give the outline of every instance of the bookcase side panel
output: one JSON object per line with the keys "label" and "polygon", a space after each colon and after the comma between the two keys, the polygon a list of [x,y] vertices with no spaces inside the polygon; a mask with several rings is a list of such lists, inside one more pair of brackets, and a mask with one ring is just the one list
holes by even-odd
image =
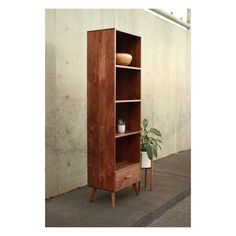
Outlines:
{"label": "bookcase side panel", "polygon": [[88,130],[88,186],[109,190],[113,190],[115,185],[115,143],[114,134],[115,130],[114,97],[115,92],[114,89],[114,76],[115,60],[114,29],[103,30],[88,32],[88,59],[87,63],[88,69],[88,82],[87,86],[88,110],[87,126]]}

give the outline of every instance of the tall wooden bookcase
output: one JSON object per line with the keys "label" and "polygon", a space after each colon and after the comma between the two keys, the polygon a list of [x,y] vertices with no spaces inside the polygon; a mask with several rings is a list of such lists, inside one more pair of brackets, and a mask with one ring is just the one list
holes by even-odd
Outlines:
{"label": "tall wooden bookcase", "polygon": [[[87,78],[87,116],[88,156],[88,186],[92,187],[92,191],[90,201],[95,200],[96,189],[103,189],[111,192],[112,207],[115,208],[115,192],[132,185],[137,195],[140,190],[140,133],[141,111],[141,38],[137,36],[122,32],[115,29],[105,29],[87,32]],[[116,65],[116,52],[130,53],[133,58],[131,64],[127,66]],[[126,132],[122,134],[117,132],[117,119],[124,118],[126,125]]]}

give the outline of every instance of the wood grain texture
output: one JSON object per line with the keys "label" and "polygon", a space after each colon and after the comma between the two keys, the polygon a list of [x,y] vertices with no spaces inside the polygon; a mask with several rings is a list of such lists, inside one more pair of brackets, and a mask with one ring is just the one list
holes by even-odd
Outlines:
{"label": "wood grain texture", "polygon": [[116,132],[115,137],[117,138],[121,138],[126,136],[135,135],[133,134],[138,134],[142,131],[139,130],[138,131],[128,132],[130,131],[125,131],[125,133],[122,133]]}
{"label": "wood grain texture", "polygon": [[116,47],[116,51],[119,53],[128,53],[132,55],[132,61],[130,65],[128,66],[135,67],[140,67],[141,65],[141,39],[140,37],[129,34],[119,31],[117,31],[117,39],[116,37],[117,42]]}
{"label": "wood grain texture", "polygon": [[115,191],[117,191],[126,187],[131,186],[135,183],[140,181],[140,164],[138,163],[134,164],[131,164],[130,166],[116,171],[116,187]]}
{"label": "wood grain texture", "polygon": [[139,102],[134,102],[130,103],[117,103],[116,106],[116,119],[118,119],[122,118],[125,120],[126,124],[126,128],[127,132],[132,132],[140,130],[140,125],[141,119],[140,115],[141,111],[141,103]]}
{"label": "wood grain texture", "polygon": [[88,186],[110,190],[114,190],[115,175],[114,177],[115,163],[115,149],[114,132],[115,128],[114,93],[115,95],[114,86],[114,73],[115,61],[114,57],[115,53],[114,42],[115,36],[114,29],[107,30],[88,32],[88,64],[88,83],[87,87],[88,111],[87,125],[88,131]]}
{"label": "wood grain texture", "polygon": [[[117,48],[125,48],[133,53],[134,57],[139,57],[137,51],[141,48],[137,46],[141,38],[127,34],[122,34],[123,39],[116,38],[116,31],[112,29],[88,32],[88,53],[88,59],[87,63],[88,73],[87,93],[88,109],[87,131],[88,139],[88,186],[93,187],[91,195],[91,200],[95,199],[96,189],[102,189],[111,191],[112,208],[115,208],[115,192],[123,188],[130,187],[133,185],[134,190],[138,193],[137,184],[140,180],[140,139],[141,93],[141,75],[140,71],[126,68],[117,69],[115,63],[115,43],[122,44],[126,42],[126,45],[118,45]],[[125,134],[119,136],[116,132],[116,120],[119,118],[125,118],[127,130]],[[140,66],[140,58],[135,58],[133,66]],[[122,101],[116,100],[116,98],[122,99]]]}
{"label": "wood grain texture", "polygon": [[127,168],[131,167],[129,166],[133,164],[135,164],[126,160],[123,161],[119,162],[116,163],[116,170]]}
{"label": "wood grain texture", "polygon": [[132,135],[116,139],[116,160],[117,164],[119,162],[126,161],[136,163],[140,163],[140,133]]}
{"label": "wood grain texture", "polygon": [[137,100],[141,98],[141,71],[137,71],[128,69],[118,69],[117,67],[116,72],[116,99],[119,100]]}

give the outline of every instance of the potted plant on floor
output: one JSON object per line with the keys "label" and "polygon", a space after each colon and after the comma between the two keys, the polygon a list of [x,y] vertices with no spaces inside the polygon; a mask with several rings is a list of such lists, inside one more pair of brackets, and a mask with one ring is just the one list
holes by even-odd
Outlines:
{"label": "potted plant on floor", "polygon": [[124,119],[118,119],[117,123],[118,125],[118,132],[120,133],[124,133],[125,131],[125,123]]}
{"label": "potted plant on floor", "polygon": [[158,157],[158,152],[161,151],[161,147],[162,141],[161,142],[162,135],[160,131],[155,128],[147,129],[148,123],[147,119],[144,119],[142,123],[141,132],[141,167],[144,168],[150,168],[151,166],[151,160],[152,160]]}

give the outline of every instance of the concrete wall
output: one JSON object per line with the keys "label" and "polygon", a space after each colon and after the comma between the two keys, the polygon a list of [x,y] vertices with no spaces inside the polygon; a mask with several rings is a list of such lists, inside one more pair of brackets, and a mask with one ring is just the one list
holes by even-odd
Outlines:
{"label": "concrete wall", "polygon": [[142,36],[142,118],[148,118],[150,126],[157,127],[163,134],[163,151],[161,155],[163,157],[181,150],[189,149],[191,145],[190,140],[190,32],[180,28],[143,10],[125,10],[121,9],[111,10],[97,10],[46,10],[46,198],[56,195],[87,184],[87,132],[86,127],[87,121],[87,30],[115,27],[119,30]]}

